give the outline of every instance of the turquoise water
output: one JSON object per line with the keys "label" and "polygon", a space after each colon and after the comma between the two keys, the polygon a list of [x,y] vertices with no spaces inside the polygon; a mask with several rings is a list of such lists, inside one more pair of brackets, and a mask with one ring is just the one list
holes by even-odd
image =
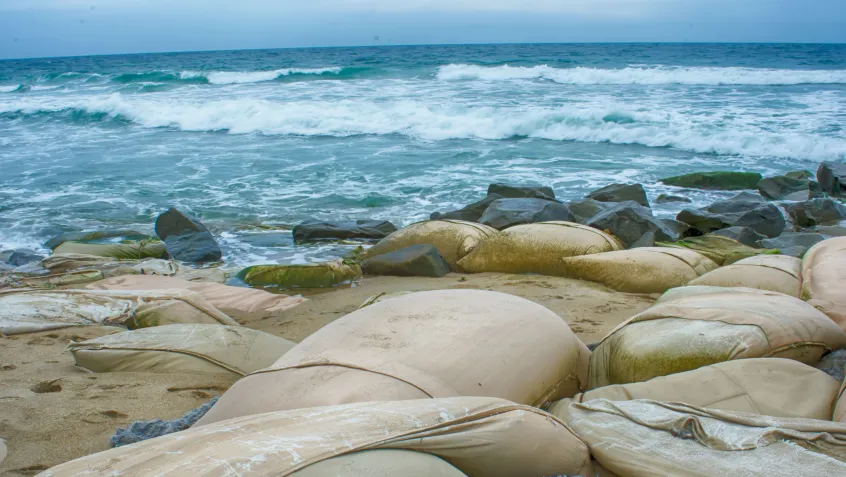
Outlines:
{"label": "turquoise water", "polygon": [[[60,231],[130,226],[148,232],[156,215],[172,204],[194,211],[219,237],[228,261],[238,265],[266,262],[301,263],[338,255],[343,246],[293,246],[284,228],[306,219],[384,218],[401,225],[480,199],[490,181],[550,184],[561,199],[575,199],[614,181],[643,181],[651,198],[672,189],[655,183],[657,178],[698,170],[745,170],[771,174],[815,167],[822,160],[846,161],[846,45],[752,45],[550,44],[349,48],[186,53],[0,61],[0,247],[36,247]],[[683,191],[700,205],[725,194]],[[681,205],[654,206],[658,215],[673,216]],[[282,232],[263,229],[260,225],[279,225]]]}

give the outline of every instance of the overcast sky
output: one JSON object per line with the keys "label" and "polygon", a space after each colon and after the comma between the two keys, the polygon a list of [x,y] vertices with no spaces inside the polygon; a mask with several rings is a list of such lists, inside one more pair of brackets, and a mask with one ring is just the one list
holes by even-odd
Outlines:
{"label": "overcast sky", "polygon": [[0,58],[201,50],[399,44],[539,42],[711,41],[716,42],[846,42],[846,0],[273,0],[0,0]]}

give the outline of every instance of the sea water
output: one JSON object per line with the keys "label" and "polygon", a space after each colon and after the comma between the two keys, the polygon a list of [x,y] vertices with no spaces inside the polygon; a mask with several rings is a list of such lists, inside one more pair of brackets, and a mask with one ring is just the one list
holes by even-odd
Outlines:
{"label": "sea water", "polygon": [[[172,205],[194,212],[217,236],[232,266],[262,263],[305,263],[344,254],[345,246],[293,246],[289,228],[302,220],[388,219],[402,226],[483,198],[489,182],[551,185],[561,200],[579,199],[592,190],[614,182],[641,182],[652,200],[660,193],[682,193],[699,207],[728,193],[678,190],[657,183],[659,178],[695,171],[720,170],[757,171],[767,176],[800,169],[815,170],[820,161],[846,161],[846,45],[708,44],[530,44],[520,45],[431,46],[258,50],[62,58],[0,61],[0,248],[39,247],[48,238],[63,231],[123,227],[151,233],[155,216]],[[654,205],[656,215],[671,217],[688,204]]]}

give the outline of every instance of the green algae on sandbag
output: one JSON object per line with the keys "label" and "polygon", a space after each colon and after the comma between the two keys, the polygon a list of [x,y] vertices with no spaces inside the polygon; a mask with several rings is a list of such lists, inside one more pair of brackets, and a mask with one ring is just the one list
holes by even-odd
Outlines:
{"label": "green algae on sandbag", "polygon": [[90,243],[110,243],[132,241],[155,240],[155,237],[134,230],[124,229],[108,229],[104,230],[83,232],[71,232],[62,234],[52,238],[45,243],[44,246],[51,249],[55,249],[62,244],[67,242]]}
{"label": "green algae on sandbag", "polygon": [[355,279],[361,276],[361,268],[356,264],[348,264],[340,260],[329,262],[293,265],[257,265],[245,268],[237,274],[237,278],[254,287],[329,288]]}
{"label": "green algae on sandbag", "polygon": [[91,244],[76,242],[66,242],[57,247],[54,251],[55,254],[65,254],[70,253],[125,259],[161,258],[167,256],[167,251],[164,243],[160,241],[141,241],[141,242],[106,244]]}
{"label": "green algae on sandbag", "polygon": [[20,278],[20,284],[25,287],[36,288],[55,288],[65,286],[89,283],[105,279],[103,272],[98,270],[83,270],[42,276]]}
{"label": "green algae on sandbag", "polygon": [[659,242],[655,245],[659,247],[691,249],[709,258],[719,265],[729,265],[743,259],[758,255],[764,254],[775,255],[780,254],[780,250],[774,249],[758,249],[750,247],[727,237],[713,234],[708,234],[698,237],[691,237],[675,242]]}
{"label": "green algae on sandbag", "polygon": [[758,182],[762,180],[763,176],[759,173],[738,172],[724,171],[713,171],[711,172],[699,172],[666,178],[659,180],[664,184],[679,187],[710,190],[753,190],[757,188]]}

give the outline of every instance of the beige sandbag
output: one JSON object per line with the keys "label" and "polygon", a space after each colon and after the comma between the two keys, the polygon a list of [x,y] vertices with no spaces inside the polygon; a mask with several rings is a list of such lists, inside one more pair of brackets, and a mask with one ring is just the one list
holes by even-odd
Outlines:
{"label": "beige sandbag", "polygon": [[601,283],[617,291],[636,293],[661,293],[671,288],[682,286],[695,279],[717,268],[714,262],[694,251],[679,249],[652,247],[639,248],[566,258],[561,259],[569,277]]}
{"label": "beige sandbag", "polygon": [[40,276],[26,277],[21,277],[17,280],[20,287],[41,288],[55,288],[63,286],[76,285],[98,281],[105,278],[104,274],[98,270],[84,270],[78,271]]}
{"label": "beige sandbag", "polygon": [[589,402],[571,404],[568,424],[588,445],[594,458],[607,469],[625,477],[681,476],[690,477],[721,477],[732,476],[755,477],[846,476],[846,424],[810,419],[780,418],[696,407],[687,405],[644,400],[614,402],[606,400],[594,400]]}
{"label": "beige sandbag", "polygon": [[368,306],[393,298],[410,294],[415,292],[407,291],[398,291],[400,292],[384,293],[380,293],[376,295],[370,297],[361,304],[357,309],[362,309]]}
{"label": "beige sandbag", "polygon": [[57,247],[53,252],[57,254],[62,254],[71,253],[109,257],[120,259],[130,259],[159,258],[167,256],[167,252],[165,244],[159,241],[151,241],[147,242],[104,244],[91,244],[76,242],[66,242]]}
{"label": "beige sandbag", "polygon": [[231,374],[242,376],[271,365],[294,346],[293,342],[259,331],[243,327],[205,324],[175,324],[141,329],[109,335],[87,341],[69,343],[68,350],[73,354],[76,366],[94,372],[129,372]]}
{"label": "beige sandbag", "polygon": [[222,283],[226,281],[226,275],[224,271],[218,268],[192,268],[171,260],[153,259],[120,259],[73,253],[52,254],[41,261],[42,267],[54,273],[77,271],[100,271],[106,277],[141,274],[146,275],[158,275],[175,277],[191,281],[204,281]]}
{"label": "beige sandbag", "polygon": [[684,287],[670,291],[652,307],[621,324],[607,335],[594,350],[591,361],[589,387],[593,389],[603,386],[647,381],[652,378],[682,372],[725,361],[749,358],[780,357],[793,359],[813,366],[825,352],[846,346],[846,334],[822,313],[797,298],[773,292],[746,288]]}
{"label": "beige sandbag", "polygon": [[103,290],[153,290],[157,289],[188,290],[198,293],[213,306],[225,312],[239,312],[243,313],[264,312],[280,312],[294,307],[306,301],[302,296],[290,296],[282,294],[275,294],[262,290],[240,287],[229,286],[215,283],[188,281],[182,279],[163,276],[149,275],[131,275],[111,278],[90,284],[85,288]]}
{"label": "beige sandbag", "polygon": [[762,254],[779,254],[781,250],[773,249],[761,249],[748,246],[730,238],[719,235],[711,234],[707,234],[702,236],[690,237],[674,242],[659,242],[655,244],[659,247],[664,247],[676,249],[691,250],[695,251],[709,258],[720,266],[732,264],[740,260]]}
{"label": "beige sandbag", "polygon": [[345,454],[312,464],[291,474],[294,477],[399,477],[465,477],[466,475],[444,460],[434,455],[426,453],[404,450],[380,449],[378,450],[368,450]]}
{"label": "beige sandbag", "polygon": [[566,422],[569,403],[574,402],[586,402],[596,399],[619,401],[642,399],[685,403],[693,406],[781,417],[829,420],[840,383],[824,372],[795,360],[774,358],[757,358],[730,361],[714,364],[690,371],[654,378],[644,382],[601,387],[552,404],[548,411]]}
{"label": "beige sandbag", "polygon": [[7,448],[3,439],[1,437],[0,439],[0,464],[1,464],[8,454],[7,452]]}
{"label": "beige sandbag", "polygon": [[538,409],[493,398],[463,397],[454,398],[362,403],[251,415],[215,424],[204,426],[87,456],[53,468],[44,473],[44,477],[138,475],[179,476],[224,475],[283,477],[328,459],[362,450],[393,449],[428,453],[446,461],[469,477],[544,477],[556,475],[589,476],[591,463],[587,448],[562,422]]}
{"label": "beige sandbag", "polygon": [[535,273],[554,276],[564,276],[566,271],[559,258],[620,250],[624,248],[616,238],[592,227],[564,221],[553,221],[514,226],[507,229],[486,239],[470,253],[457,263],[463,271],[470,273],[491,272],[514,273]]}
{"label": "beige sandbag", "polygon": [[699,285],[725,287],[742,287],[773,291],[799,298],[801,291],[801,260],[797,258],[783,255],[757,255],[714,270],[688,283],[688,285],[695,286]]}
{"label": "beige sandbag", "polygon": [[846,381],[844,381],[843,385],[840,389],[838,399],[836,403],[835,408],[833,415],[833,421],[846,423]]}
{"label": "beige sandbag", "polygon": [[482,224],[455,220],[432,220],[412,224],[393,233],[365,251],[364,258],[373,257],[414,245],[429,244],[433,245],[448,264],[455,269],[458,261],[470,252],[484,240],[499,233],[496,229]]}
{"label": "beige sandbag", "polygon": [[0,291],[0,334],[10,335],[89,325],[116,325],[134,329],[168,324],[189,323],[205,323],[238,326],[236,322],[204,300],[199,294],[186,290],[112,291],[10,289]]}
{"label": "beige sandbag", "polygon": [[841,328],[846,329],[846,237],[837,237],[820,242],[813,246],[804,256],[802,268],[803,283],[802,292],[802,297],[837,323]]}
{"label": "beige sandbag", "polygon": [[472,290],[442,290],[415,293],[390,299],[351,313],[329,324],[304,340],[270,367],[239,380],[197,424],[201,425],[247,414],[357,402],[412,399],[475,395],[497,397],[524,404],[536,405],[574,395],[584,388],[590,352],[559,316],[542,306],[522,298],[495,292]]}
{"label": "beige sandbag", "polygon": [[360,266],[356,263],[349,263],[343,259],[324,262],[303,264],[283,265],[276,264],[268,265],[254,265],[241,270],[236,276],[245,283],[254,287],[285,288],[328,288],[352,282],[360,277],[362,273]]}

